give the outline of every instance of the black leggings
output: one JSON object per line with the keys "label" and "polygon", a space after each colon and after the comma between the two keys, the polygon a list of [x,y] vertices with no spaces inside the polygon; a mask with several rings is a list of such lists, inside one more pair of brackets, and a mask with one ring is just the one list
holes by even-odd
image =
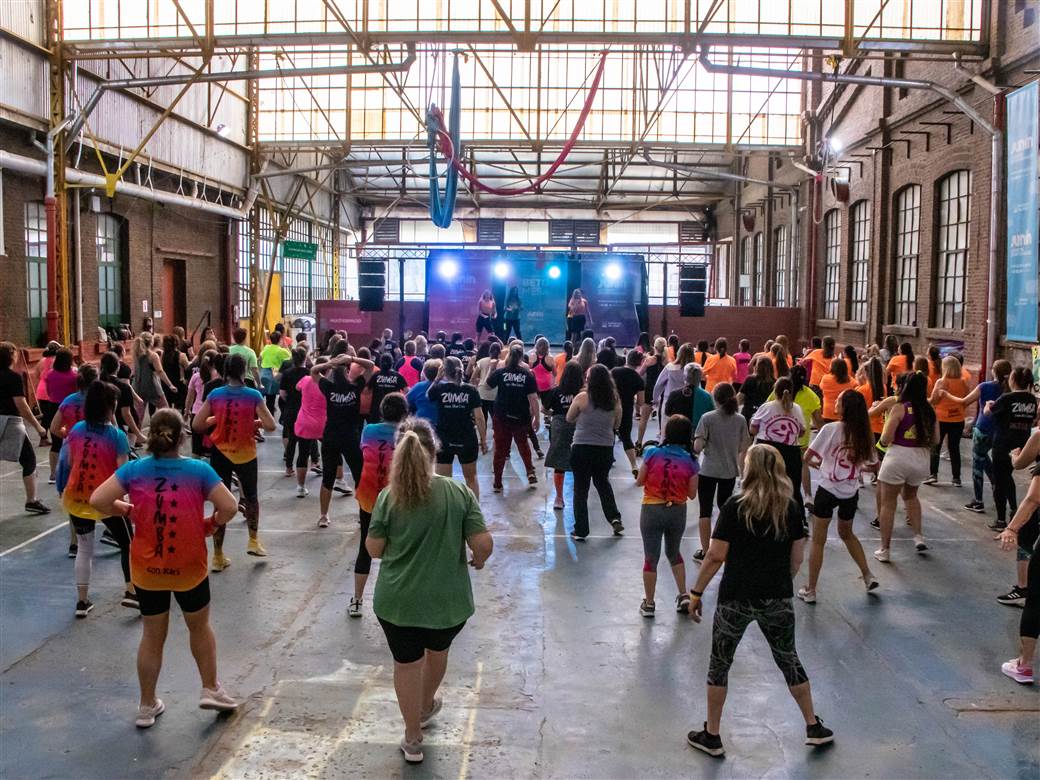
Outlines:
{"label": "black leggings", "polygon": [[[109,517],[101,520],[110,534],[117,543],[120,551],[120,563],[125,582],[131,582],[130,567],[130,546],[133,535],[132,528],[130,521],[124,517]],[[69,515],[77,536],[89,536],[93,537],[96,521]],[[89,584],[89,571],[92,566],[92,561],[89,561],[88,568],[87,582],[78,584]]]}
{"label": "black leggings", "polygon": [[315,464],[319,462],[318,440],[303,439],[296,436],[294,432],[290,432],[289,439],[285,447],[284,458],[286,466],[292,466],[295,452],[295,467],[301,469],[306,468],[309,460]]}
{"label": "black leggings", "polygon": [[997,520],[999,524],[1006,524],[1009,505],[1012,513],[1017,510],[1017,496],[1010,451],[1004,448],[995,447],[991,452],[991,457],[993,469],[993,491],[997,512]]}
{"label": "black leggings", "polygon": [[[1027,595],[1020,623],[1019,636],[1036,639],[1040,634],[1040,536],[1034,544],[1027,571]],[[1038,522],[1035,515],[1032,522]]]}
{"label": "black leggings", "polygon": [[[245,463],[237,464],[229,460],[215,445],[211,451],[210,464],[224,484],[230,489],[232,485],[232,476],[237,474],[240,490],[240,504],[250,532],[254,534],[258,530],[259,514],[258,487],[258,460],[255,458]],[[226,525],[220,525],[214,533],[214,544],[217,548],[222,546],[226,529]]]}
{"label": "black leggings", "polygon": [[950,457],[952,475],[953,479],[959,481],[961,477],[961,462],[960,441],[963,435],[965,421],[958,422],[939,422],[939,438],[932,450],[930,472],[932,476],[936,476],[938,472],[941,451],[944,439],[947,440]]}
{"label": "black leggings", "polygon": [[371,570],[372,559],[366,548],[366,543],[372,515],[364,510],[359,508],[359,519],[361,531],[359,542],[359,548],[355,563],[354,573],[359,574],[368,575]]}
{"label": "black leggings", "polygon": [[504,319],[504,322],[502,339],[505,343],[510,338],[510,334],[515,332],[516,338],[521,339],[522,337],[519,320]]}
{"label": "black leggings", "polygon": [[322,474],[322,485],[324,489],[331,490],[335,484],[337,472],[342,459],[345,459],[356,487],[360,480],[363,463],[363,457],[360,450],[360,433],[347,436],[340,436],[338,441],[333,441],[334,437],[326,435],[321,444]]}
{"label": "black leggings", "polygon": [[566,339],[571,341],[577,351],[581,335],[585,331],[586,319],[586,315],[575,315],[566,317],[567,331]]}
{"label": "black leggings", "polygon": [[737,648],[747,627],[753,622],[757,622],[769,646],[775,662],[783,674],[788,685],[792,687],[809,681],[797,655],[795,643],[795,617],[791,598],[781,599],[761,599],[719,602],[714,616],[712,632],[712,643],[707,682],[709,686],[727,687],[728,675]]}
{"label": "black leggings", "polygon": [[571,468],[574,480],[574,532],[576,536],[585,537],[589,534],[588,496],[590,491],[590,483],[594,484],[599,495],[605,518],[609,523],[621,518],[609,479],[609,473],[614,460],[613,455],[613,447],[579,444],[574,444],[571,451]]}
{"label": "black leggings", "polygon": [[784,462],[786,475],[792,484],[793,492],[792,498],[797,502],[800,513],[804,507],[802,491],[802,451],[798,445],[789,445],[763,440],[758,441],[768,444],[776,449],[781,455]]}
{"label": "black leggings", "polygon": [[698,483],[698,495],[701,518],[711,518],[713,510],[713,504],[717,497],[717,505],[720,509],[732,495],[735,487],[736,478],[721,479],[700,475]]}
{"label": "black leggings", "polygon": [[23,439],[21,449],[19,455],[18,462],[22,469],[22,477],[28,477],[35,473],[37,464],[35,449],[27,434]]}

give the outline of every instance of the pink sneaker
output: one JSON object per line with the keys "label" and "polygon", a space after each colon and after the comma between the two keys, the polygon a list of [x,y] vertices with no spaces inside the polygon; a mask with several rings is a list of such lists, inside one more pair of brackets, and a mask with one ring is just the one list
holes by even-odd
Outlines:
{"label": "pink sneaker", "polygon": [[1002,664],[1001,669],[1002,673],[1008,677],[1021,684],[1032,684],[1034,681],[1033,669],[1029,667],[1024,667],[1020,665],[1017,658],[1008,661]]}
{"label": "pink sneaker", "polygon": [[238,702],[227,693],[223,687],[218,682],[218,687],[214,689],[203,688],[201,693],[199,705],[200,709],[220,711],[232,711],[238,707]]}

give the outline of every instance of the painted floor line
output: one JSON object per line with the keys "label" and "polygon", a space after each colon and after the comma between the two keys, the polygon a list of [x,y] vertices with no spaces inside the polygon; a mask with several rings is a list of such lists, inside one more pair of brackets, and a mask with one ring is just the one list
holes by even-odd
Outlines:
{"label": "painted floor line", "polygon": [[4,557],[25,547],[47,536],[57,530],[68,526],[68,521],[65,520],[60,523],[22,542],[11,548],[0,553],[0,558]]}

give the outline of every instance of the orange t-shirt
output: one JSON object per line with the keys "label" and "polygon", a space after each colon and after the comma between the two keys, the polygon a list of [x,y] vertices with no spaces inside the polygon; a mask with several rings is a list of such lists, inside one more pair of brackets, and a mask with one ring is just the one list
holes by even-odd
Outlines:
{"label": "orange t-shirt", "polygon": [[826,420],[839,420],[840,416],[835,408],[838,398],[843,391],[851,389],[857,389],[856,383],[851,379],[841,384],[833,374],[827,373],[822,378],[819,385],[823,395],[821,411],[822,417]]}
{"label": "orange t-shirt", "polygon": [[[966,417],[964,405],[945,397],[934,405],[938,422],[963,422]],[[949,379],[943,379],[944,389],[952,395],[961,398],[967,395],[969,391],[967,383],[961,378]]]}
{"label": "orange t-shirt", "polygon": [[567,358],[566,353],[562,352],[554,358],[556,379],[557,383],[561,380],[564,369],[567,362]]}
{"label": "orange t-shirt", "polygon": [[735,359],[728,354],[721,357],[715,353],[708,357],[703,371],[706,381],[706,391],[711,392],[715,386],[723,382],[731,383],[735,380],[737,368]]}
{"label": "orange t-shirt", "polygon": [[[857,387],[856,390],[864,397],[868,411],[875,401],[880,399],[874,399],[869,382]],[[884,425],[885,419],[883,415],[878,415],[870,418],[871,430],[876,434],[882,433]]]}
{"label": "orange t-shirt", "polygon": [[676,352],[675,348],[669,345],[666,350],[667,352],[668,362],[675,362]]}
{"label": "orange t-shirt", "polygon": [[888,374],[892,387],[895,388],[898,376],[904,373],[908,373],[912,371],[912,367],[907,367],[907,359],[904,355],[900,354],[891,358],[886,368],[886,373]]}
{"label": "orange t-shirt", "polygon": [[822,349],[816,349],[809,353],[803,360],[811,361],[811,370],[809,384],[822,387],[822,382],[823,378],[830,370],[831,363],[837,353],[830,358],[824,357]]}

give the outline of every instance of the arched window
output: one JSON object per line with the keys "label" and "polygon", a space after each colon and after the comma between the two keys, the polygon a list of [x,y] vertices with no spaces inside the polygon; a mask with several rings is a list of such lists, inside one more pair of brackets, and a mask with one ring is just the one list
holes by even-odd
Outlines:
{"label": "arched window", "polygon": [[917,185],[909,185],[897,193],[895,200],[894,264],[894,299],[893,322],[900,325],[913,326],[917,325],[917,287],[919,259],[921,198],[921,187]]}
{"label": "arched window", "polygon": [[47,226],[45,205],[41,202],[26,202],[25,207],[25,243],[28,339],[31,345],[39,345],[46,331],[47,291]]}
{"label": "arched window", "polygon": [[938,245],[936,261],[936,297],[934,323],[939,328],[964,329],[964,308],[967,266],[968,266],[971,195],[971,173],[965,169],[949,173],[939,182],[938,195]]}
{"label": "arched window", "polygon": [[122,237],[122,224],[118,217],[108,214],[98,215],[96,236],[99,304],[98,311],[98,323],[101,327],[113,328],[126,321],[123,305],[123,265],[124,247]]}
{"label": "arched window", "polygon": [[850,254],[848,320],[856,322],[866,322],[868,313],[869,273],[871,254],[871,204],[867,201],[860,201],[853,206],[850,212]]}
{"label": "arched window", "polygon": [[824,256],[824,275],[823,318],[837,320],[839,311],[839,294],[841,255],[840,251],[841,243],[841,217],[838,209],[832,209],[825,215],[824,222],[825,251]]}

